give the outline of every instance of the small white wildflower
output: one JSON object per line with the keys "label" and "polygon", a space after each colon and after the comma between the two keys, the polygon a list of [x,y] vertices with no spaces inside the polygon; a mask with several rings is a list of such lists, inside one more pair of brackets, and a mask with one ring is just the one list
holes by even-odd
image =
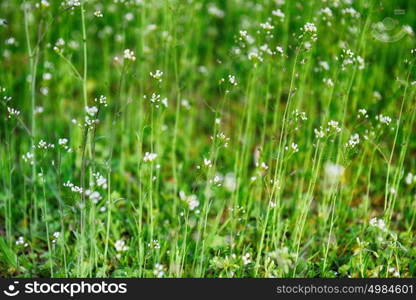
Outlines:
{"label": "small white wildflower", "polygon": [[208,8],[208,12],[209,14],[214,16],[218,18],[223,18],[225,16],[225,12],[213,4],[210,4]]}
{"label": "small white wildflower", "polygon": [[157,276],[155,277],[160,278],[164,277],[164,266],[160,264],[155,264],[153,271],[154,276]]}
{"label": "small white wildflower", "polygon": [[154,161],[157,157],[158,155],[155,153],[146,152],[144,158],[143,157],[144,162],[150,162]]}
{"label": "small white wildflower", "polygon": [[324,78],[323,80],[324,84],[325,84],[330,87],[333,87],[334,85],[334,83],[332,79],[330,78]]}
{"label": "small white wildflower", "polygon": [[391,117],[382,115],[381,113],[380,115],[379,115],[375,117],[377,121],[378,120],[381,123],[388,125],[386,126],[390,125],[391,121],[392,121]]}
{"label": "small white wildflower", "polygon": [[346,145],[348,147],[354,148],[355,146],[359,144],[360,140],[360,138],[359,134],[356,133],[352,135],[348,141]]}
{"label": "small white wildflower", "polygon": [[236,189],[237,185],[236,179],[234,175],[234,173],[227,173],[224,178],[224,184],[223,184],[226,190],[230,191],[228,192],[232,192]]}
{"label": "small white wildflower", "polygon": [[94,12],[94,16],[98,18],[102,18],[103,17],[103,13],[99,10],[98,10]]}
{"label": "small white wildflower", "polygon": [[243,265],[247,265],[251,263],[251,257],[250,253],[247,253],[242,256]]}
{"label": "small white wildflower", "polygon": [[338,183],[344,172],[345,168],[342,166],[338,164],[330,163],[332,162],[327,162],[325,165],[324,172],[325,170],[325,177],[327,181],[331,184],[335,184]]}
{"label": "small white wildflower", "polygon": [[159,81],[160,82],[162,82],[162,77],[164,73],[162,71],[158,70],[154,71],[156,72],[150,72],[150,76],[155,79]]}
{"label": "small white wildflower", "polygon": [[107,100],[106,96],[102,95],[98,98],[95,98],[94,100],[95,102],[100,104],[104,106],[105,107],[107,107],[108,106],[107,101]]}
{"label": "small white wildflower", "polygon": [[204,160],[204,165],[208,167],[212,167],[212,161],[208,159],[204,158],[203,162]]}
{"label": "small white wildflower", "polygon": [[237,82],[235,76],[233,75],[228,75],[228,79],[231,85],[237,86]]}
{"label": "small white wildflower", "polygon": [[92,107],[86,106],[85,109],[86,113],[90,116],[95,116],[97,113],[98,112],[98,108],[95,106],[90,106]]}
{"label": "small white wildflower", "polygon": [[124,240],[117,240],[114,245],[117,252],[124,252],[128,250],[129,249],[128,245],[127,247]]}
{"label": "small white wildflower", "polygon": [[387,232],[387,228],[385,223],[383,219],[373,218],[369,221],[370,226],[375,227],[383,231],[383,232]]}
{"label": "small white wildflower", "polygon": [[405,183],[409,185],[413,184],[411,183],[416,183],[416,175],[413,175],[413,174],[409,172],[406,177],[405,179]]}
{"label": "small white wildflower", "polygon": [[292,143],[291,146],[292,151],[296,153],[297,152],[299,151],[298,146],[296,143]]}
{"label": "small white wildflower", "polygon": [[9,114],[8,116],[9,120],[12,116],[16,116],[16,117],[20,115],[20,111],[16,109],[9,107],[7,107],[7,110]]}
{"label": "small white wildflower", "polygon": [[132,50],[128,49],[125,49],[124,52],[124,59],[132,61],[135,61],[136,59],[135,54]]}
{"label": "small white wildflower", "polygon": [[279,9],[274,10],[272,11],[272,15],[279,18],[283,20],[285,18],[285,14]]}

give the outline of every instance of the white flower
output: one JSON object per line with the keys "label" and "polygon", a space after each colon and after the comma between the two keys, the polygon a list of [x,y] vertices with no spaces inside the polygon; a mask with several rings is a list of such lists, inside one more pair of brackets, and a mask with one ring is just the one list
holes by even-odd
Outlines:
{"label": "white flower", "polygon": [[324,61],[320,61],[319,64],[324,70],[328,71],[330,68],[329,64],[327,63],[329,62]]}
{"label": "white flower", "polygon": [[355,146],[359,144],[360,140],[359,134],[356,133],[352,135],[348,141],[346,145],[348,147],[354,148]]}
{"label": "white flower", "polygon": [[150,76],[155,79],[159,81],[160,82],[162,82],[162,77],[164,73],[162,71],[158,70],[157,70],[153,73],[154,72],[150,72]]}
{"label": "white flower", "polygon": [[270,22],[266,22],[264,23],[260,23],[260,27],[266,30],[270,30],[274,29],[274,26],[269,23]]}
{"label": "white flower", "polygon": [[298,152],[299,151],[298,146],[296,143],[292,143],[291,146],[291,147],[293,151],[294,152]]}
{"label": "white flower", "polygon": [[78,0],[66,0],[65,3],[66,5],[72,9],[75,7],[77,7],[81,5],[80,1]]}
{"label": "white flower", "polygon": [[332,162],[327,162],[325,165],[324,172],[325,170],[325,177],[331,185],[332,184],[335,184],[340,181],[339,180],[343,174],[345,169],[344,167],[338,164],[330,163]]}
{"label": "white flower", "polygon": [[211,167],[212,165],[212,161],[208,159],[204,158],[204,165],[208,167]]}
{"label": "white flower", "polygon": [[250,260],[251,256],[250,253],[247,253],[242,256],[243,265],[247,265],[247,264],[251,263],[251,258]]}
{"label": "white flower", "polygon": [[90,106],[92,107],[86,106],[85,109],[86,113],[90,116],[95,116],[97,113],[98,112],[98,108],[95,106]]}
{"label": "white flower", "polygon": [[164,274],[164,269],[163,265],[159,264],[155,264],[154,268],[153,273],[157,278],[161,278],[163,277],[165,273]]}
{"label": "white flower", "polygon": [[124,252],[128,250],[129,248],[129,247],[125,245],[125,241],[123,240],[117,240],[114,245],[117,252]]}
{"label": "white flower", "polygon": [[223,184],[226,190],[230,191],[228,192],[233,192],[236,188],[237,185],[236,180],[236,179],[233,173],[227,173],[224,178],[224,182]]}
{"label": "white flower", "polygon": [[228,79],[231,85],[237,86],[237,82],[235,76],[233,75],[228,75]]}
{"label": "white flower", "polygon": [[214,16],[218,18],[223,18],[225,16],[225,12],[213,4],[210,4],[208,8],[208,12],[209,14]]}
{"label": "white flower", "polygon": [[98,172],[92,174],[96,181],[96,185],[99,187],[102,187],[103,189],[107,189],[107,179],[104,177]]}
{"label": "white flower", "polygon": [[195,209],[195,208],[199,206],[199,201],[197,199],[196,195],[191,195],[187,197],[186,201],[188,204],[189,208],[191,211]]}
{"label": "white flower", "polygon": [[341,130],[341,128],[339,126],[339,122],[337,121],[332,120],[328,122],[328,127],[330,127],[326,130],[329,131],[330,131],[331,128],[335,130],[336,132],[340,132]]}
{"label": "white flower", "polygon": [[[168,101],[166,97],[162,99],[160,95],[158,94],[153,93],[150,99],[150,102],[155,105],[156,108],[159,108],[160,103],[164,105],[166,107],[168,107]],[[147,97],[145,96],[144,96],[145,98]]]}
{"label": "white flower", "polygon": [[107,107],[108,103],[107,105],[107,100],[106,96],[102,95],[98,98],[96,98],[93,100],[97,103],[101,104],[105,107]]}
{"label": "white flower", "polygon": [[64,145],[67,144],[68,140],[65,138],[61,138],[58,140],[58,144],[60,145]]}
{"label": "white flower", "polygon": [[124,59],[132,61],[135,61],[136,59],[135,54],[132,50],[128,49],[125,49],[124,52]]}
{"label": "white flower", "polygon": [[157,157],[157,154],[155,153],[146,152],[144,158],[143,157],[144,162],[150,162],[154,161]]}
{"label": "white flower", "polygon": [[392,120],[389,116],[385,116],[381,114],[375,117],[377,121],[378,120],[381,123],[388,125],[390,125],[390,124]]}
{"label": "white flower", "polygon": [[325,84],[330,87],[333,87],[334,85],[334,83],[331,78],[324,78],[323,80],[324,84]]}
{"label": "white flower", "polygon": [[18,116],[20,115],[20,111],[10,107],[7,107],[8,112],[9,114],[8,118],[11,118],[13,116]]}
{"label": "white flower", "polygon": [[284,19],[285,15],[280,9],[277,9],[272,11],[272,15],[282,19]]}
{"label": "white flower", "polygon": [[406,184],[410,185],[411,184],[416,182],[416,175],[413,175],[413,174],[409,172],[406,177],[405,180]]}
{"label": "white flower", "polygon": [[94,16],[98,18],[102,18],[103,17],[103,13],[99,10],[98,10],[94,12]]}
{"label": "white flower", "polygon": [[304,32],[315,33],[317,32],[316,24],[312,23],[309,22],[305,24],[302,29]]}
{"label": "white flower", "polygon": [[384,220],[376,218],[372,218],[369,223],[371,225],[369,226],[375,227],[383,231],[383,232],[387,232],[386,224],[385,224]]}

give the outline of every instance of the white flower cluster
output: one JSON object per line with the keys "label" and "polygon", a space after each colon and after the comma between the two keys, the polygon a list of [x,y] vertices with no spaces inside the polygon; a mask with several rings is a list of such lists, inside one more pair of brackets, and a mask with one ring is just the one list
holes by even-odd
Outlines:
{"label": "white flower cluster", "polygon": [[325,128],[321,126],[320,127],[319,129],[317,128],[314,129],[315,137],[319,139],[323,138],[324,137],[328,134],[329,135],[338,133],[342,130],[340,126],[338,121],[330,120]]}
{"label": "white flower cluster", "polygon": [[154,276],[158,277],[156,278],[160,278],[164,277],[165,272],[164,271],[164,266],[161,264],[155,264],[153,271]]}
{"label": "white flower cluster", "polygon": [[20,111],[11,107],[7,107],[8,115],[9,113],[8,117],[10,120],[13,116],[17,116],[16,117],[20,115]]}
{"label": "white flower cluster", "polygon": [[179,194],[180,199],[185,202],[186,202],[190,210],[192,211],[199,206],[200,202],[197,200],[197,196],[193,194],[187,196],[184,191],[180,191]]}
{"label": "white flower cluster", "polygon": [[315,24],[310,22],[307,22],[301,29],[302,34],[298,37],[301,39],[305,38],[306,39],[305,46],[306,49],[309,49],[311,45],[310,45],[309,41],[315,42],[317,39],[317,28]]}
{"label": "white flower cluster", "polygon": [[[290,149],[294,152],[292,153],[297,153],[299,150],[298,145],[295,143],[291,143],[290,145]],[[287,151],[289,150],[289,146],[285,146],[285,150]]]}
{"label": "white flower cluster", "polygon": [[376,116],[375,119],[379,121],[379,122],[384,124],[388,126],[388,124],[389,126],[392,120],[391,117],[380,114]]}
{"label": "white flower cluster", "polygon": [[284,20],[285,16],[285,14],[281,11],[283,10],[277,9],[272,11],[272,15],[278,18],[282,21]]}
{"label": "white flower cluster", "polygon": [[81,194],[83,193],[83,189],[80,187],[75,185],[71,182],[68,180],[67,182],[62,185],[65,187],[69,187],[72,192]]}
{"label": "white flower cluster", "polygon": [[324,169],[325,175],[326,180],[332,185],[338,183],[340,179],[344,173],[345,169],[342,165],[336,164],[329,162],[328,161],[325,165]]}
{"label": "white flower cluster", "polygon": [[123,54],[124,59],[132,61],[135,61],[136,59],[136,57],[134,51],[133,51],[129,49],[125,49],[124,52],[124,56]]}
{"label": "white flower cluster", "polygon": [[203,160],[204,166],[208,167],[208,168],[212,167],[212,161],[210,159],[204,158]]}
{"label": "white flower cluster", "polygon": [[355,54],[351,49],[342,49],[342,50],[340,57],[341,58],[337,58],[337,60],[340,59],[341,61],[341,66],[342,70],[346,70],[347,66],[355,64],[359,66],[357,68],[361,70],[365,68],[365,63],[364,59],[360,56]]}
{"label": "white flower cluster", "polygon": [[54,232],[52,236],[52,243],[55,244],[59,238],[60,236],[60,232]]}
{"label": "white flower cluster", "polygon": [[342,14],[347,15],[353,18],[360,18],[360,13],[356,11],[353,7],[349,7],[345,8],[341,10]]}
{"label": "white flower cluster", "polygon": [[[222,132],[218,132],[216,136],[217,140],[221,142],[222,143],[224,147],[228,147],[230,139],[230,138],[225,135],[226,134]],[[211,135],[211,139],[213,140],[213,138]]]}
{"label": "white flower cluster", "polygon": [[128,250],[129,248],[126,244],[124,240],[117,240],[114,245],[115,248],[117,252],[124,252]]}
{"label": "white flower cluster", "polygon": [[92,191],[89,189],[88,189],[85,191],[85,195],[95,204],[97,204],[102,198],[98,191]]}
{"label": "white flower cluster", "polygon": [[218,18],[224,18],[225,14],[226,13],[215,5],[214,4],[210,4],[208,7],[208,12],[209,14]]}
{"label": "white flower cluster", "polygon": [[252,262],[251,259],[251,254],[249,253],[247,253],[242,256],[243,265],[247,265],[251,263]]}
{"label": "white flower cluster", "polygon": [[158,240],[152,240],[149,244],[148,242],[148,247],[155,249],[160,249],[160,244]]}
{"label": "white flower cluster", "polygon": [[369,223],[371,225],[369,226],[375,227],[379,229],[384,232],[387,232],[387,228],[385,223],[384,220],[376,218],[372,218]]}
{"label": "white flower cluster", "polygon": [[231,85],[237,86],[238,84],[235,76],[233,75],[228,75],[228,80]]}
{"label": "white flower cluster", "polygon": [[106,96],[102,95],[98,98],[95,98],[94,100],[95,102],[100,104],[105,107],[106,107],[108,106],[107,101],[107,100]]}
{"label": "white flower cluster", "polygon": [[260,23],[260,27],[263,29],[268,30],[268,31],[274,29],[274,27],[275,26],[271,25],[268,21],[264,23]]}
{"label": "white flower cluster", "polygon": [[68,152],[71,153],[69,152],[73,152],[73,150],[67,145],[68,143],[68,139],[64,138],[60,138],[58,141],[58,144],[64,149]]}
{"label": "white flower cluster", "polygon": [[22,155],[22,157],[23,161],[30,164],[31,165],[35,164],[34,163],[34,154],[31,152],[27,152],[26,154]]}
{"label": "white flower cluster", "polygon": [[55,148],[55,145],[50,143],[48,143],[42,139],[38,142],[38,144],[37,145],[33,145],[33,149],[37,148],[38,149],[42,149],[47,150],[45,149]]}
{"label": "white flower cluster", "polygon": [[98,18],[102,18],[103,17],[103,13],[99,10],[98,10],[94,12],[94,16]]}
{"label": "white flower cluster", "polygon": [[20,236],[16,241],[15,243],[17,246],[22,245],[25,247],[28,247],[28,243],[26,243],[23,236]]}
{"label": "white flower cluster", "polygon": [[405,180],[406,184],[410,185],[414,183],[416,183],[416,175],[413,175],[410,171],[405,178]]}
{"label": "white flower cluster", "polygon": [[73,9],[76,7],[80,6],[81,5],[80,0],[66,0],[65,2],[64,0],[64,5],[65,5],[70,8]]}
{"label": "white flower cluster", "polygon": [[[156,108],[159,108],[161,103],[164,107],[168,107],[168,99],[165,97],[163,98],[162,99],[160,94],[153,93],[150,98],[150,102],[155,105]],[[146,96],[143,97],[146,99]]]}
{"label": "white flower cluster", "polygon": [[358,118],[368,118],[367,110],[365,109],[359,109],[358,112]]}
{"label": "white flower cluster", "polygon": [[92,174],[96,181],[96,185],[99,187],[104,188],[102,189],[107,189],[108,185],[107,184],[107,179],[100,174],[99,172],[96,172]]}
{"label": "white flower cluster", "polygon": [[80,127],[88,127],[89,129],[93,129],[94,125],[97,124],[98,124],[99,120],[97,119],[96,118],[98,112],[98,108],[95,106],[86,106],[85,109],[86,114],[85,115],[84,120],[84,124],[80,124],[76,119],[72,119],[71,122],[76,125]]}
{"label": "white flower cluster", "polygon": [[354,147],[360,143],[360,137],[358,133],[356,133],[351,136],[346,144],[346,147],[354,148],[356,148]]}
{"label": "white flower cluster", "polygon": [[150,76],[160,82],[162,82],[162,77],[164,73],[158,69],[159,70],[157,70],[154,72],[150,72]]}
{"label": "white flower cluster", "polygon": [[332,79],[330,78],[323,78],[323,83],[328,86],[331,87],[335,86],[334,85],[334,83]]}
{"label": "white flower cluster", "polygon": [[301,121],[305,121],[308,120],[308,119],[305,112],[301,112],[297,109],[295,109],[292,113],[293,117],[295,122]]}
{"label": "white flower cluster", "polygon": [[150,162],[154,161],[157,157],[158,155],[155,153],[146,152],[143,158],[143,161],[146,162]]}

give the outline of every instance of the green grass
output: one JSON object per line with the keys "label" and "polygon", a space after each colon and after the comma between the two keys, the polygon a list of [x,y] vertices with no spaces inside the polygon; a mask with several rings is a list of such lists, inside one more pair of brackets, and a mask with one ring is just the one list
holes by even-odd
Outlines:
{"label": "green grass", "polygon": [[416,110],[415,39],[411,29],[416,23],[416,10],[405,0],[305,1],[190,0],[96,1],[4,1],[0,3],[1,116],[0,128],[0,277],[411,277],[416,275],[415,227],[416,147],[414,132]]}

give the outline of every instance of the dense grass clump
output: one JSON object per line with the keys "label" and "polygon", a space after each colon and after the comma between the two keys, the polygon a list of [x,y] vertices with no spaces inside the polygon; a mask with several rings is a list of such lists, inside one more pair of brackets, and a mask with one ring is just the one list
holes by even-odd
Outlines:
{"label": "dense grass clump", "polygon": [[416,9],[409,1],[373,0],[118,0],[14,1],[2,0],[0,4],[0,94],[0,277],[394,277],[416,276],[415,218],[416,214],[416,141],[414,134],[416,107],[415,41]]}

